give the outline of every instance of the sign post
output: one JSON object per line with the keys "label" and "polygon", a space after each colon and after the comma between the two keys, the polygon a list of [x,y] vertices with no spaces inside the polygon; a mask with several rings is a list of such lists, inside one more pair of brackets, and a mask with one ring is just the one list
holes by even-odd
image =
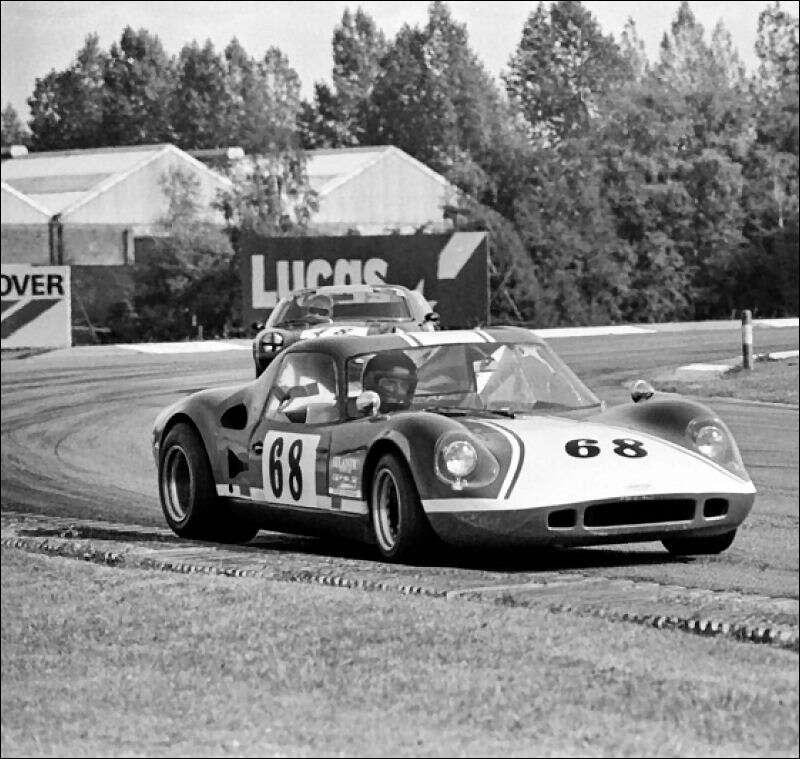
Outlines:
{"label": "sign post", "polygon": [[72,345],[70,268],[66,266],[36,266],[25,264],[4,264],[0,271],[0,301],[2,308],[0,332],[0,348],[53,347],[68,347]]}

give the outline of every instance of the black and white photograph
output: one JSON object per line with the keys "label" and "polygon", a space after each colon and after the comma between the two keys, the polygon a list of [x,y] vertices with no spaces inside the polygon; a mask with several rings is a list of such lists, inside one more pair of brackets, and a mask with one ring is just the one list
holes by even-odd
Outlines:
{"label": "black and white photograph", "polygon": [[800,3],[782,0],[532,1],[1,0],[0,487],[0,752],[3,757],[707,757],[800,755],[800,572],[799,305]]}

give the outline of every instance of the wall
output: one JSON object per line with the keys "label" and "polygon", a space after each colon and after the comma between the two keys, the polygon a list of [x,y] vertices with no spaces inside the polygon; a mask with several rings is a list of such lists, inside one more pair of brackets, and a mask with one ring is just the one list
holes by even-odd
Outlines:
{"label": "wall", "polygon": [[82,225],[70,223],[64,223],[62,228],[63,252],[63,264],[100,265],[122,265],[129,262],[125,241],[127,226],[118,224]]}
{"label": "wall", "polygon": [[0,230],[1,235],[0,260],[3,264],[14,263],[50,264],[49,231],[48,224],[44,224],[3,224]]}

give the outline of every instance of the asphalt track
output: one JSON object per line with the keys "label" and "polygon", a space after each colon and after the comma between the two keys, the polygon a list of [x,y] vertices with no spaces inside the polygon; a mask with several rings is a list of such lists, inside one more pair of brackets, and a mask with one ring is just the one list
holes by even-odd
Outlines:
{"label": "asphalt track", "polygon": [[[2,509],[160,528],[165,526],[157,497],[154,467],[149,447],[151,423],[159,410],[176,398],[199,389],[248,381],[252,376],[250,352],[242,350],[198,354],[150,355],[114,347],[99,346],[56,351],[35,357],[2,361]],[[331,571],[358,563],[390,576],[412,578],[416,582],[468,587],[518,585],[545,574],[552,579],[577,573],[588,579],[616,578],[797,600],[798,594],[798,410],[754,404],[712,400],[711,404],[734,431],[759,495],[732,548],[720,556],[674,560],[656,543],[546,552],[521,557],[447,556],[427,567],[391,567],[375,561],[367,549],[335,541],[261,532],[254,547],[284,566]],[[740,351],[740,333],[733,322],[729,327],[695,325],[694,329],[675,328],[648,334],[561,338],[550,341],[562,356],[609,403],[623,402],[627,394],[621,383],[663,367],[732,357]],[[797,349],[797,328],[755,328],[757,352]]]}

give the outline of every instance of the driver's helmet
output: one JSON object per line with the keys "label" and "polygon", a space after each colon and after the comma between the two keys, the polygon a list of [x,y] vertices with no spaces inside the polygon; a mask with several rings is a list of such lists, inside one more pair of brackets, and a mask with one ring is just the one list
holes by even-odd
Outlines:
{"label": "driver's helmet", "polygon": [[315,294],[306,299],[304,306],[307,313],[318,317],[331,319],[333,307],[333,301],[328,295],[322,294]]}
{"label": "driver's helmet", "polygon": [[397,411],[409,408],[417,385],[417,372],[416,365],[402,350],[378,353],[370,359],[364,370],[362,384],[363,390],[369,390],[377,392],[381,400],[380,411],[385,412]]}

